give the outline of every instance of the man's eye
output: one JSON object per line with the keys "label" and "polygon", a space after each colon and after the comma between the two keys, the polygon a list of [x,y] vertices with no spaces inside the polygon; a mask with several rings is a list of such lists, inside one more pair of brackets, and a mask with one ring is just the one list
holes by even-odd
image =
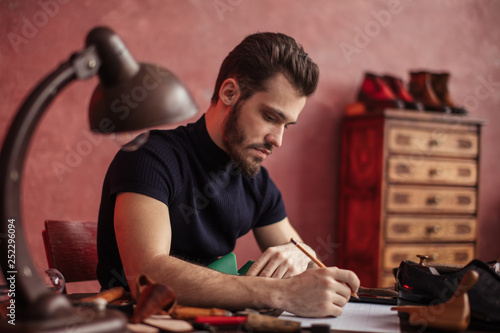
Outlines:
{"label": "man's eye", "polygon": [[267,114],[264,115],[264,116],[266,120],[271,121],[271,122],[275,121],[275,118]]}

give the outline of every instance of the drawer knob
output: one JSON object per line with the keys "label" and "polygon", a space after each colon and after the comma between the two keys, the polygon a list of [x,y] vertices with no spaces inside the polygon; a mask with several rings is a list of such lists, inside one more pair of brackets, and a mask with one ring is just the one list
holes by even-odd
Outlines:
{"label": "drawer knob", "polygon": [[440,203],[441,202],[441,198],[438,196],[431,196],[433,197],[428,197],[427,200],[427,204],[430,205],[436,205]]}
{"label": "drawer knob", "polygon": [[426,229],[426,230],[428,234],[433,234],[437,233],[441,230],[441,226],[439,225],[436,225],[432,226],[428,226]]}
{"label": "drawer knob", "polygon": [[438,176],[442,175],[444,171],[443,170],[443,169],[438,168],[434,168],[429,170],[429,174],[431,177],[434,176]]}
{"label": "drawer knob", "polygon": [[440,145],[441,145],[442,142],[441,141],[436,139],[433,139],[429,141],[429,144],[428,142],[429,147],[436,147]]}

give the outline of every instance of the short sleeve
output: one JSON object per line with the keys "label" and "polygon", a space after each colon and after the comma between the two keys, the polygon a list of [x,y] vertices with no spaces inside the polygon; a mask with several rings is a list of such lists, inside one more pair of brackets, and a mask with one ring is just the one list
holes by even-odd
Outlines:
{"label": "short sleeve", "polygon": [[142,194],[156,199],[168,205],[170,199],[174,194],[174,190],[172,184],[171,170],[159,156],[147,147],[141,147],[141,149],[132,152],[124,151],[120,151],[112,162],[108,173],[110,176],[110,195],[115,195],[121,192],[132,192]]}

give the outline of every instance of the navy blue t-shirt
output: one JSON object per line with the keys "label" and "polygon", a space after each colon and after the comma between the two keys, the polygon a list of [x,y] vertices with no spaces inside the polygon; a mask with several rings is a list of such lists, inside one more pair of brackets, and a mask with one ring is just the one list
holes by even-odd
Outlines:
{"label": "navy blue t-shirt", "polygon": [[253,228],[267,225],[280,221],[286,217],[285,207],[280,193],[263,166],[257,177],[251,178],[245,177],[235,169],[228,155],[212,141],[206,128],[205,118],[203,115],[197,122],[171,130],[152,130],[148,141],[139,149],[133,152],[119,151],[112,162],[104,180],[98,224],[98,279],[103,289],[107,289],[117,286],[128,287],[118,250],[114,230],[114,210],[116,195],[121,192],[134,192],[154,198],[166,204],[169,209],[172,234],[170,255],[198,264],[206,265],[234,250],[237,238],[246,234]]}

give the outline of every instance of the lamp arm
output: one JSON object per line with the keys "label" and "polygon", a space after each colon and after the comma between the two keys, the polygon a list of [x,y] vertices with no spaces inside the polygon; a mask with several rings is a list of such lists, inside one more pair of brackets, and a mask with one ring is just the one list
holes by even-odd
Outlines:
{"label": "lamp arm", "polygon": [[0,262],[3,274],[14,297],[16,308],[16,316],[42,319],[50,309],[40,309],[41,306],[36,306],[42,296],[50,292],[40,278],[33,264],[23,231],[20,203],[21,199],[21,182],[24,163],[31,138],[41,117],[49,105],[61,90],[74,80],[90,78],[97,73],[101,63],[94,46],[88,46],[82,51],[71,56],[69,60],[62,64],[42,81],[38,85],[30,94],[20,108],[16,115],[4,141],[0,157],[0,216]]}

